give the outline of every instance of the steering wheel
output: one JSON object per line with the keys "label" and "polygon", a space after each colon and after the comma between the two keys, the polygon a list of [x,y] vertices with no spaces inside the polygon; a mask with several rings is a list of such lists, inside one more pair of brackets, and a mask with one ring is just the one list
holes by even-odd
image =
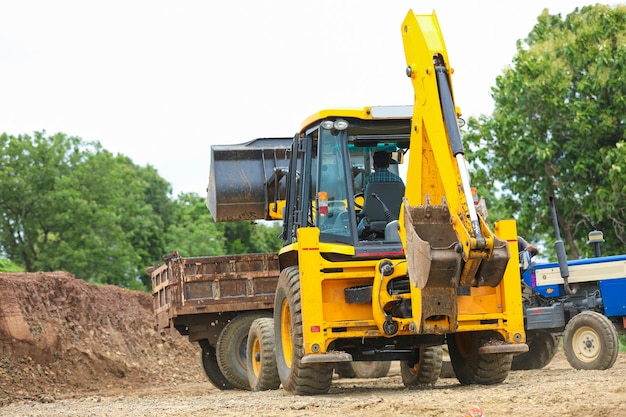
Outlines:
{"label": "steering wheel", "polygon": [[354,206],[360,210],[364,209],[363,208],[363,207],[356,202],[356,200],[359,196],[360,197],[364,198],[364,194],[363,192],[359,192],[355,194],[354,194],[353,198],[354,204]]}

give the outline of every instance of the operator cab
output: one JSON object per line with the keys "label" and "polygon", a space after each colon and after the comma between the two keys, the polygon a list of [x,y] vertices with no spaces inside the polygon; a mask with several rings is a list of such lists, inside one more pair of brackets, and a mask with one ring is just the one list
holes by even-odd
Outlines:
{"label": "operator cab", "polygon": [[[298,227],[314,226],[320,228],[320,242],[353,247],[355,256],[403,256],[403,250],[398,229],[398,220],[404,189],[404,183],[381,183],[371,182],[365,189],[366,178],[374,172],[373,156],[376,151],[388,152],[392,161],[388,170],[397,175],[408,149],[411,124],[412,106],[394,107],[395,112],[384,112],[375,107],[359,110],[325,111],[311,117],[294,142],[289,171],[297,173],[289,184],[283,236],[287,243],[295,241]],[[338,246],[337,251],[343,253],[347,251]]]}

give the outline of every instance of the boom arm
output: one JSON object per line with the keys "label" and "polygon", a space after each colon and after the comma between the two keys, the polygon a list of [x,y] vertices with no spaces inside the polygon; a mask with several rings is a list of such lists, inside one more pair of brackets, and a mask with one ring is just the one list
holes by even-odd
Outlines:
{"label": "boom arm", "polygon": [[409,161],[404,219],[404,225],[406,236],[405,245],[410,271],[412,263],[415,267],[411,275],[417,285],[423,287],[429,285],[446,286],[444,280],[450,280],[450,273],[458,270],[459,278],[452,277],[452,286],[497,285],[503,276],[509,258],[508,245],[494,236],[477,213],[473,204],[469,176],[457,120],[458,112],[455,106],[450,79],[451,70],[443,38],[436,15],[416,15],[410,10],[402,24],[402,31],[407,67],[406,71],[411,80],[415,94],[410,147],[412,156]]}

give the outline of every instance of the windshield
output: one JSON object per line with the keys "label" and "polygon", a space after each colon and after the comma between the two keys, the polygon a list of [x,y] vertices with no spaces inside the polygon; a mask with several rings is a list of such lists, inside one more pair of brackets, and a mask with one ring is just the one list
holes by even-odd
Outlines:
{"label": "windshield", "polygon": [[317,225],[320,229],[322,241],[353,243],[351,222],[352,202],[352,183],[347,181],[346,168],[349,160],[346,151],[346,133],[337,132],[321,129],[318,143],[317,178]]}

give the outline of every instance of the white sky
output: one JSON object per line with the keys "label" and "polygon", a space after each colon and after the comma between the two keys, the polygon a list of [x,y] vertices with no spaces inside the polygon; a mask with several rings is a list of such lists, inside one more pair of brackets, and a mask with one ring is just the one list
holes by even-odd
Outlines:
{"label": "white sky", "polygon": [[489,93],[497,75],[512,62],[516,41],[526,37],[544,8],[564,16],[579,7],[597,2],[567,0],[541,1],[455,0],[425,1],[323,0],[314,1],[280,0],[98,1],[0,0],[0,131],[15,135],[44,130],[49,134],[61,132],[90,141],[98,141],[109,151],[129,156],[138,165],[152,164],[174,188],[174,196],[183,191],[205,195],[211,144],[241,143],[259,137],[292,136],[309,114],[325,108],[401,104],[412,104],[413,89],[404,72],[405,65],[400,26],[409,9],[416,13],[437,12],[454,74],[452,79],[456,102],[466,116],[491,113],[493,104]]}

